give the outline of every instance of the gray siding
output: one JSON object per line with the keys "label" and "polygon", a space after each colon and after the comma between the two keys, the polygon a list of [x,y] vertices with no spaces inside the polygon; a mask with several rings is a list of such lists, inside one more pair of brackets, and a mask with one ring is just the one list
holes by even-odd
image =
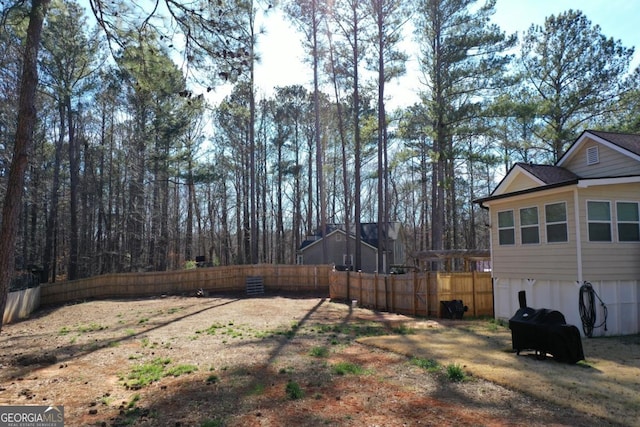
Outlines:
{"label": "gray siding", "polygon": [[[327,243],[327,264],[344,265],[344,257],[346,254],[346,237],[344,233],[336,232],[326,237]],[[307,265],[322,264],[322,241],[319,240],[304,248],[302,252],[303,256],[303,264]],[[377,260],[376,250],[367,245],[362,245],[362,271],[367,272],[373,272],[376,270]],[[351,256],[354,260],[355,246],[355,239],[349,238],[349,248]]]}
{"label": "gray siding", "polygon": [[[615,150],[587,139],[582,145],[563,167],[575,173],[582,178],[610,177],[619,176],[640,175],[640,162],[633,159]],[[591,165],[587,165],[587,148],[598,146],[599,159],[598,163]]]}

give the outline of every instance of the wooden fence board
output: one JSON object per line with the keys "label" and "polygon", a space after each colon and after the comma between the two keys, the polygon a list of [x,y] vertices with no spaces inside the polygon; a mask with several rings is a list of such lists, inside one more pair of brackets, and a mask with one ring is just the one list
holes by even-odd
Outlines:
{"label": "wooden fence board", "polygon": [[129,273],[111,274],[72,281],[47,284],[41,285],[41,305],[50,305],[89,299],[114,298],[133,298],[166,294],[178,295],[195,294],[200,288],[208,293],[238,293],[246,291],[246,277],[251,276],[263,276],[265,291],[281,291],[325,293],[329,291],[331,265],[293,265],[279,266],[260,264],[258,265],[226,266],[162,272]]}
{"label": "wooden fence board", "polygon": [[247,276],[262,276],[265,291],[308,292],[328,292],[331,299],[344,300],[357,300],[359,306],[411,315],[440,317],[441,311],[440,300],[461,299],[469,308],[468,316],[493,316],[493,293],[490,273],[483,272],[461,273],[440,273],[428,272],[397,275],[385,275],[332,271],[331,266],[285,265],[272,265],[261,264],[245,266],[228,266],[164,272],[111,274],[68,282],[41,285],[41,305],[61,304],[72,301],[105,298],[132,298],[165,294],[194,294],[200,289],[210,293],[245,292]]}
{"label": "wooden fence board", "polygon": [[[441,317],[441,306],[440,301],[461,300],[469,307],[468,315],[475,316],[493,316],[493,293],[491,277],[490,273],[480,272],[448,273],[433,273],[429,272],[387,276],[370,274],[332,271],[329,289],[331,298],[339,300],[358,300],[358,306],[404,314],[437,317]],[[349,283],[349,291],[347,294],[347,283]]]}

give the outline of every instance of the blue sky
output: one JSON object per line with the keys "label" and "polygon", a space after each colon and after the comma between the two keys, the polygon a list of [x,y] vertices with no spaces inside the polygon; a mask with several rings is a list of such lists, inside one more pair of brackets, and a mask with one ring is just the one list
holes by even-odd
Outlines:
{"label": "blue sky", "polygon": [[[594,25],[599,25],[603,35],[621,40],[625,47],[637,47],[632,63],[632,70],[640,64],[640,1],[634,0],[497,0],[496,11],[493,21],[499,25],[507,34],[516,33],[521,36],[532,24],[543,25],[546,17],[559,14],[570,9],[581,10]],[[270,94],[272,87],[293,84],[308,85],[311,78],[308,65],[301,64],[304,52],[299,45],[299,35],[295,33],[287,23],[282,23],[282,17],[275,17],[280,23],[273,26],[271,21],[265,23],[268,35],[259,40],[260,48],[263,52],[262,61],[256,71],[256,80],[258,85],[263,87],[266,94]],[[415,68],[415,60],[410,62],[408,75],[401,80],[389,85],[389,89],[398,95],[389,103],[391,107],[410,104],[416,101],[415,89],[418,84],[415,72],[411,72],[411,67]]]}
{"label": "blue sky", "polygon": [[546,17],[559,14],[570,9],[581,10],[593,25],[599,25],[604,36],[621,40],[625,47],[636,47],[633,66],[640,65],[640,32],[638,28],[640,17],[640,1],[632,0],[497,0],[496,9],[494,20],[505,32],[510,33],[518,32],[520,34],[528,29],[531,24],[543,25]]}

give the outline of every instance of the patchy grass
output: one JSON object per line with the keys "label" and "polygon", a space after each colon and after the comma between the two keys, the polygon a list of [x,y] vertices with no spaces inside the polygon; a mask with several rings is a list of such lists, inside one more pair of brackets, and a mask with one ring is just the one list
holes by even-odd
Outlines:
{"label": "patchy grass", "polygon": [[349,374],[354,375],[361,375],[365,373],[365,369],[359,365],[354,363],[348,362],[340,362],[333,365],[332,368],[333,372],[338,375],[345,375]]}
{"label": "patchy grass", "polygon": [[285,392],[286,394],[289,399],[294,400],[300,399],[304,397],[304,392],[301,388],[297,382],[293,381],[289,380],[291,381],[288,381],[285,388]]}
{"label": "patchy grass", "polygon": [[164,376],[169,376],[178,377],[182,375],[189,374],[197,371],[198,370],[197,366],[188,364],[183,364],[185,365],[180,365],[169,368],[164,374]]}
{"label": "patchy grass", "polygon": [[85,333],[99,331],[109,328],[107,327],[93,322],[87,325],[81,325],[77,327],[77,331],[80,333]]}
{"label": "patchy grass", "polygon": [[133,367],[130,373],[125,376],[121,376],[120,380],[126,388],[136,390],[145,387],[154,382],[156,382],[165,377],[171,376],[176,377],[183,375],[192,373],[198,370],[197,366],[188,364],[183,364],[170,367],[171,359],[167,358],[156,358],[151,361]]}
{"label": "patchy grass", "polygon": [[210,420],[204,421],[201,425],[201,427],[221,427],[224,425],[222,420],[216,419],[212,419],[214,420]]}
{"label": "patchy grass", "polygon": [[417,357],[413,357],[410,362],[412,364],[432,373],[438,372],[441,368],[440,364],[436,360],[432,359]]}
{"label": "patchy grass", "polygon": [[309,353],[311,356],[321,358],[328,357],[329,353],[329,349],[327,347],[321,346],[316,346],[311,349]]}
{"label": "patchy grass", "polygon": [[[635,370],[609,381],[619,362],[612,352],[630,348],[622,360],[635,365],[639,339],[619,344],[617,339],[583,340],[588,360],[569,367],[550,360],[541,362],[527,354],[516,356],[510,348],[510,332],[498,322],[486,320],[439,323],[429,319],[410,319],[403,316],[359,310],[347,310],[348,306],[313,300],[286,300],[279,297],[254,299],[203,299],[173,297],[132,301],[98,302],[62,307],[6,328],[11,333],[0,336],[3,388],[0,403],[10,403],[28,390],[38,396],[55,395],[69,408],[69,418],[82,419],[82,425],[185,425],[194,426],[251,425],[363,425],[374,422],[380,425],[418,424],[426,419],[455,419],[461,426],[509,422],[525,413],[536,413],[536,425],[580,425],[601,424],[598,418],[584,416],[531,398],[521,399],[516,392],[483,382],[484,374],[496,373],[501,383],[514,386],[522,383],[522,372],[537,372],[532,384],[550,370],[550,381],[539,384],[548,396],[549,383],[559,395],[566,387],[568,397],[577,396],[590,415],[625,414],[626,420],[638,418],[636,383],[629,384]],[[33,359],[61,380],[43,382],[43,375],[24,375],[18,360],[30,351],[65,359]],[[446,365],[458,363],[470,380],[450,384]],[[78,324],[87,330],[104,325],[109,329],[79,335]],[[398,412],[398,402],[419,402],[433,399],[434,405],[406,404]],[[186,307],[172,319],[164,316],[176,306]],[[616,400],[626,395],[631,399],[622,410]],[[604,359],[592,346],[607,347]],[[154,359],[168,359],[153,371]],[[137,325],[143,316],[151,319],[147,325]],[[67,343],[72,337],[81,344],[72,347]],[[111,342],[120,342],[120,347],[109,348]],[[382,350],[393,345],[394,353]],[[607,389],[597,388],[602,381]]]}
{"label": "patchy grass", "polygon": [[139,389],[159,380],[163,377],[165,366],[169,364],[171,360],[167,358],[156,358],[150,362],[135,366],[127,376],[121,379],[125,387],[132,389]]}
{"label": "patchy grass", "polygon": [[450,381],[457,382],[464,381],[467,377],[462,367],[458,364],[449,364],[446,368],[447,376]]}

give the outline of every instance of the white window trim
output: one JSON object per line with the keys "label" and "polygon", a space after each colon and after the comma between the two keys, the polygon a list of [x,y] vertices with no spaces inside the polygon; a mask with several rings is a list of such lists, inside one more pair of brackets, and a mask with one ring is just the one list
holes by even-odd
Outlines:
{"label": "white window trim", "polygon": [[[613,233],[614,230],[613,225],[614,218],[612,210],[612,200],[601,200],[589,199],[585,201],[585,213],[587,229],[587,236],[588,242],[597,243],[612,243],[616,241],[615,237]],[[597,220],[589,220],[589,210],[588,208],[589,202],[604,203],[609,203],[609,221]],[[589,231],[589,224],[591,223],[609,224],[611,240],[607,241],[596,240],[592,240]]]}
{"label": "white window trim", "polygon": [[[569,242],[568,214],[567,202],[565,201],[560,201],[556,202],[546,203],[544,206],[544,211],[545,233],[545,242],[548,244],[563,244]],[[565,226],[567,236],[567,240],[561,241],[549,242],[549,237],[547,229],[547,225],[558,225],[563,223]],[[546,207],[552,205],[557,205],[560,204],[564,205],[565,215],[565,221],[548,221],[546,213]]]}
{"label": "white window trim", "polygon": [[614,202],[615,210],[615,215],[612,215],[612,220],[614,216],[616,221],[615,230],[615,235],[617,243],[628,244],[638,244],[640,241],[621,241],[619,238],[619,231],[618,226],[620,223],[625,224],[637,224],[640,228],[640,221],[619,221],[618,216],[618,203],[623,203],[636,204],[640,214],[640,202],[632,200],[617,200]]}
{"label": "white window trim", "polygon": [[[535,205],[531,206],[522,207],[518,209],[518,220],[520,231],[520,243],[523,245],[538,245],[541,243],[540,232],[540,214],[538,206]],[[538,242],[534,243],[525,243],[522,239],[522,229],[534,228],[534,227],[538,229],[537,235],[538,233]],[[522,210],[529,209],[533,209],[534,207],[536,210],[536,224],[524,225],[522,223],[522,218],[521,214]]]}
{"label": "white window trim", "polygon": [[[515,246],[517,241],[516,240],[517,237],[515,232],[515,228],[516,222],[515,213],[514,209],[509,209],[505,210],[499,211],[498,210],[496,220],[498,227],[498,246]],[[500,227],[500,220],[499,222],[500,213],[504,212],[511,212],[513,220],[513,226],[507,227]],[[513,230],[514,242],[508,244],[504,244],[500,242],[500,230]]]}

